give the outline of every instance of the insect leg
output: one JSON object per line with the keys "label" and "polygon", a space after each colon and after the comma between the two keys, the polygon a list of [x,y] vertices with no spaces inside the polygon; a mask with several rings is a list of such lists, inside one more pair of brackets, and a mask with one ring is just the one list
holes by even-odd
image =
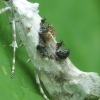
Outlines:
{"label": "insect leg", "polygon": [[28,64],[31,60],[30,57],[27,61]]}
{"label": "insect leg", "polygon": [[37,73],[35,73],[36,81],[39,87],[40,91],[45,99],[45,100],[49,100],[43,90],[42,86],[41,86],[39,77]]}
{"label": "insect leg", "polygon": [[11,9],[11,7],[7,7],[0,9],[0,14],[6,11]]}
{"label": "insect leg", "polygon": [[15,54],[17,46],[16,38],[16,34],[15,21],[13,18],[11,22],[13,34],[13,41],[11,45],[13,48],[13,57],[12,68],[11,77],[13,77],[15,68]]}
{"label": "insect leg", "polygon": [[[16,40],[16,36],[15,23],[14,19],[13,18],[11,23],[12,25],[13,37],[13,41],[11,45],[13,48],[13,61],[12,68],[11,77],[13,77],[15,66],[15,54],[17,45]],[[6,11],[11,9],[11,7],[6,7],[2,9],[0,9],[0,14]]]}

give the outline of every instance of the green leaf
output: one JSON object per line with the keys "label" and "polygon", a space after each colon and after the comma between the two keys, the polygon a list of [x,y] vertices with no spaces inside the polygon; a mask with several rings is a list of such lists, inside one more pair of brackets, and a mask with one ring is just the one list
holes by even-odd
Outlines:
{"label": "green leaf", "polygon": [[[81,1],[69,0],[58,0],[60,1],[52,0],[43,0],[45,1],[39,0],[34,1],[40,3],[39,11],[40,9],[40,15],[47,18],[47,22],[53,24],[57,33],[57,40],[64,40],[64,42],[65,46],[62,48],[69,48],[71,51],[70,58],[73,63],[80,69],[84,71],[91,71],[98,72],[100,75],[100,0],[85,0]],[[4,14],[0,14],[0,100],[44,100],[44,99],[41,94],[35,80],[34,71],[34,67],[31,63],[27,64],[26,62],[28,58],[28,56],[24,47],[21,47],[17,49],[16,56],[16,66],[15,73],[13,78],[10,78],[13,54],[13,48],[9,46],[12,42],[12,32],[7,18],[6,13],[2,13]],[[17,35],[17,39],[18,45],[20,45],[20,41]],[[2,8],[3,7],[1,1],[0,4],[0,8]],[[33,0],[29,0],[32,1],[33,3]]]}

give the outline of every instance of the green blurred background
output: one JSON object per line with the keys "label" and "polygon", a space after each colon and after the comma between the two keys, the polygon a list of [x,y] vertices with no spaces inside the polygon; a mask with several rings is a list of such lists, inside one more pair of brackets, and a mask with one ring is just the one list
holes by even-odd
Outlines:
{"label": "green blurred background", "polygon": [[[62,40],[63,40],[65,45],[63,47],[64,49],[69,48],[71,53],[69,57],[75,66],[77,66],[80,70],[88,72],[96,72],[100,75],[100,24],[100,0],[35,0],[28,0],[32,2],[37,2],[40,4],[39,9],[41,17],[46,18],[48,23],[53,24],[56,31],[56,37],[57,41]],[[28,56],[24,47],[21,47],[17,49],[16,58],[16,68],[14,77],[11,80],[10,76],[12,61],[12,47],[8,46],[11,44],[12,40],[12,34],[11,29],[8,23],[9,23],[7,17],[5,13],[4,13],[0,15],[0,100],[33,100],[44,100],[42,96],[39,91],[38,87],[35,81],[34,73],[33,69],[34,69],[31,63],[27,64],[26,62],[28,58]],[[2,8],[4,4],[0,3],[0,8]],[[18,44],[20,44],[18,35],[17,38]]]}

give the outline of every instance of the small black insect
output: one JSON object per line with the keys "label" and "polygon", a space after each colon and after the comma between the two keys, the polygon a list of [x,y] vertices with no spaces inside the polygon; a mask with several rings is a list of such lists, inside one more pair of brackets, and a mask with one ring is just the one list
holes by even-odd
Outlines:
{"label": "small black insect", "polygon": [[[70,52],[70,50],[69,49],[63,50],[59,49],[56,51],[56,59],[58,60],[60,58],[61,59],[65,59],[69,56]],[[57,57],[59,57],[58,59]]]}
{"label": "small black insect", "polygon": [[58,49],[63,45],[64,45],[63,41],[61,39],[60,42],[57,42],[56,46],[57,44],[57,49]]}

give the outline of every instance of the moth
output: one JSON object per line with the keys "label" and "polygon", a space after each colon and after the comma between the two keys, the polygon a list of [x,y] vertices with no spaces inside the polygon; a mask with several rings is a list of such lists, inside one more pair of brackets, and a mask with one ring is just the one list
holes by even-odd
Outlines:
{"label": "moth", "polygon": [[[46,19],[41,18],[38,13],[38,8],[39,4],[37,3],[31,3],[26,0],[0,0],[0,1],[4,3],[5,7],[6,8],[0,9],[0,14],[6,11],[8,15],[9,19],[10,24],[11,22],[11,27],[13,31],[13,41],[11,45],[13,48],[13,61],[12,68],[11,77],[13,77],[15,69],[15,54],[17,46],[16,38],[16,34],[18,34],[20,38],[20,39],[25,47],[31,61],[34,66],[34,71],[36,79],[36,81],[43,96],[45,100],[49,100],[49,99],[44,92],[40,82],[42,82],[44,86],[53,99],[54,100],[97,100],[100,95],[100,81],[96,81],[100,79],[100,78],[97,74],[93,73],[89,73],[83,72],[77,69],[71,62],[68,57],[70,52],[69,49],[64,50],[60,47],[64,44],[63,43],[62,41],[58,42],[56,40],[56,33],[54,28],[52,24],[46,25],[45,23]],[[85,81],[87,83],[84,85]]]}
{"label": "moth", "polygon": [[[48,79],[49,80],[54,80],[55,74],[53,77],[52,75],[53,72],[50,64],[51,62],[56,61],[55,55],[57,50],[56,49],[57,41],[56,43],[55,37],[55,33],[56,35],[53,25],[49,24],[50,25],[45,25],[46,18],[42,19],[38,14],[38,8],[39,4],[37,3],[31,3],[26,0],[1,0],[1,2],[3,2],[6,8],[0,9],[0,14],[6,11],[8,15],[10,24],[13,31],[13,41],[11,45],[13,48],[13,61],[12,68],[11,77],[13,77],[15,69],[15,54],[17,46],[16,38],[16,34],[19,34],[19,36],[23,44],[26,48],[27,51],[30,58],[30,59],[34,65],[35,66],[34,70],[35,70],[36,81],[39,86],[40,90],[40,91],[45,99],[45,100],[49,100],[44,92],[40,83],[40,79],[42,81],[44,80],[43,84],[47,87],[47,91],[48,90],[48,85],[50,89],[51,88],[53,87],[49,86],[50,85],[53,83],[49,83]],[[49,68],[45,65],[48,64]],[[47,78],[50,77],[51,77],[51,76],[54,78]],[[47,74],[48,74],[50,75],[48,76]],[[44,64],[45,62],[46,64]],[[45,77],[47,76],[49,77]],[[55,70],[56,72],[56,69]]]}

